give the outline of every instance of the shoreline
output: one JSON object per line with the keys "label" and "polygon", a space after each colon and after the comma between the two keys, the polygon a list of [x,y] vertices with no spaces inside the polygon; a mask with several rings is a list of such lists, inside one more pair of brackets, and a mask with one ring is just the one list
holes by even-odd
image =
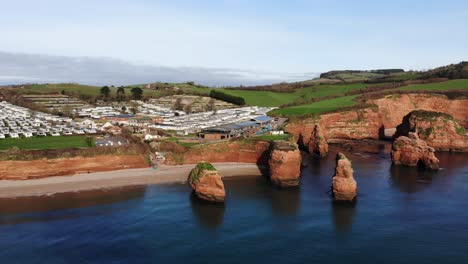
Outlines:
{"label": "shoreline", "polygon": [[[175,183],[183,183],[187,181],[188,175],[195,164],[189,164],[175,166],[161,165],[156,170],[152,168],[129,169],[71,175],[69,176],[57,176],[39,179],[23,180],[0,180],[0,198],[9,198],[33,196],[41,196],[62,193],[114,188],[132,186],[160,184]],[[261,172],[258,166],[254,163],[224,162],[226,163],[212,163],[223,177],[246,176],[262,176]]]}

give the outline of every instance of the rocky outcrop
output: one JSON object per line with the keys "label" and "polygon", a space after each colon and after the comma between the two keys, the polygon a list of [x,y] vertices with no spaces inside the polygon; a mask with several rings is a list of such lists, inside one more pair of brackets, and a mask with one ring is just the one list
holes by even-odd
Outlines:
{"label": "rocky outcrop", "polygon": [[410,132],[408,136],[400,136],[393,142],[391,156],[393,164],[400,164],[414,167],[418,166],[423,167],[428,169],[437,170],[439,167],[439,161],[436,157],[434,153],[435,150],[431,147],[428,146],[426,142],[420,139],[417,134]]}
{"label": "rocky outcrop", "polygon": [[220,175],[214,167],[209,163],[198,163],[195,167],[190,173],[188,178],[188,182],[197,197],[204,200],[212,202],[224,202],[226,196],[225,191],[224,185]]}
{"label": "rocky outcrop", "polygon": [[328,144],[325,138],[319,125],[315,125],[314,129],[312,132],[311,138],[309,142],[309,152],[315,154],[321,158],[327,156],[328,152]]}
{"label": "rocky outcrop", "polygon": [[444,113],[420,110],[418,110],[410,113],[404,117],[402,123],[398,126],[394,137],[396,138],[400,136],[408,136],[411,131],[417,134],[420,139],[425,141],[428,145],[438,151],[445,151],[468,152],[468,136],[465,129],[457,123],[451,115]]}
{"label": "rocky outcrop", "polygon": [[345,201],[350,202],[354,201],[357,194],[357,184],[353,176],[353,171],[351,163],[343,153],[338,153],[336,157],[336,163],[335,174],[333,178],[332,186],[333,192],[333,196],[335,201]]}
{"label": "rocky outcrop", "polygon": [[327,135],[326,139],[379,139],[381,136],[381,130],[382,125],[379,113],[374,109],[369,108],[353,111],[347,111],[336,113],[324,114],[317,118],[312,118],[289,122],[285,127],[285,131],[291,134],[298,143],[304,146],[308,146],[311,139],[312,133],[316,125],[319,125],[323,134]]}
{"label": "rocky outcrop", "polygon": [[285,141],[275,141],[272,146],[268,163],[269,165],[270,179],[272,183],[278,186],[283,187],[289,187],[298,186],[299,182],[301,163],[301,154],[299,150],[297,145],[291,142]]}

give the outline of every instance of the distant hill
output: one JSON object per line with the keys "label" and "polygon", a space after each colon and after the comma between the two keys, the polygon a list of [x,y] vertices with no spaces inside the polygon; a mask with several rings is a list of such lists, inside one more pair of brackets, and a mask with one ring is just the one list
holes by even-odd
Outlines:
{"label": "distant hill", "polygon": [[426,71],[405,71],[402,69],[382,69],[365,71],[363,70],[336,70],[322,73],[318,79],[315,79],[316,82],[325,83],[335,82],[348,83],[362,82],[369,83],[400,82],[415,80],[422,80],[443,78],[450,79],[463,79],[468,78],[468,62],[462,62],[457,64],[453,64]]}
{"label": "distant hill", "polygon": [[421,77],[418,73],[414,72],[406,72],[402,69],[379,69],[377,70],[371,70],[367,71],[359,70],[336,70],[327,72],[320,75],[321,83],[324,81],[329,80],[339,81],[344,83],[365,82],[375,82],[398,81],[402,81],[414,79]]}

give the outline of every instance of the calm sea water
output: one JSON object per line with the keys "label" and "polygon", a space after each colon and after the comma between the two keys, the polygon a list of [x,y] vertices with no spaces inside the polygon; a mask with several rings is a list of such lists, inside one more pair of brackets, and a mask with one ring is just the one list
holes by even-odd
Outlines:
{"label": "calm sea water", "polygon": [[355,206],[334,205],[329,194],[334,167],[335,147],[327,160],[313,161],[303,170],[301,186],[295,189],[279,190],[271,187],[265,178],[245,177],[225,179],[228,200],[224,206],[201,203],[190,196],[190,189],[185,185],[165,185],[57,195],[49,197],[0,200],[0,263],[267,263],[468,263],[468,154],[438,154],[443,169],[435,173],[400,167],[392,167],[388,153],[384,151],[378,154],[346,153],[353,162],[359,193]]}

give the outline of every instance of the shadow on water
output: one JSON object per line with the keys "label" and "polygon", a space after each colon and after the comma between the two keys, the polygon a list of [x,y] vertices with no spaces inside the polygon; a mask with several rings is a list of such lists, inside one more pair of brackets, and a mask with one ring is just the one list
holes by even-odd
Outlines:
{"label": "shadow on water", "polygon": [[408,193],[415,193],[424,190],[431,185],[433,177],[438,173],[431,171],[425,170],[420,168],[408,167],[400,165],[390,165],[390,177],[392,182],[392,186],[398,189],[403,192]]}
{"label": "shadow on water", "polygon": [[229,197],[229,199],[244,200],[253,200],[262,201],[262,204],[271,206],[272,213],[279,216],[289,216],[296,215],[300,207],[301,197],[301,187],[284,188],[280,188],[271,184],[269,180],[263,177],[256,177],[248,176],[246,177],[236,177],[225,181],[226,190]]}
{"label": "shadow on water", "polygon": [[332,216],[335,227],[338,233],[340,233],[345,234],[350,232],[352,228],[356,207],[356,203],[358,202],[348,203],[339,203],[333,202],[331,203],[332,207]]}
{"label": "shadow on water", "polygon": [[[65,193],[61,193],[45,196],[37,196],[0,199],[0,225],[5,224],[14,224],[28,222],[54,220],[72,218],[76,216],[72,214],[68,214],[54,213],[57,211],[96,206],[100,205],[111,204],[130,200],[140,198],[145,196],[146,186],[137,186],[135,187],[115,188],[111,189],[86,191]],[[119,209],[109,209],[112,210],[121,210],[126,208],[120,206]],[[100,213],[105,212],[101,210]]]}
{"label": "shadow on water", "polygon": [[466,154],[464,153],[437,152],[436,156],[439,160],[441,169],[437,171],[425,170],[421,168],[398,165],[390,165],[390,176],[393,186],[406,193],[414,193],[419,192],[427,188],[437,179],[438,184],[441,184],[441,180],[446,181],[448,180],[447,176],[455,174],[453,173],[466,165]]}
{"label": "shadow on water", "polygon": [[225,208],[225,205],[221,203],[211,203],[200,199],[193,193],[191,193],[190,198],[190,202],[193,214],[203,228],[210,229],[215,229],[219,227],[223,224]]}
{"label": "shadow on water", "polygon": [[292,216],[297,215],[300,208],[300,188],[296,187],[284,189],[278,189],[272,186],[270,201],[271,201],[272,211],[275,215],[284,216]]}

